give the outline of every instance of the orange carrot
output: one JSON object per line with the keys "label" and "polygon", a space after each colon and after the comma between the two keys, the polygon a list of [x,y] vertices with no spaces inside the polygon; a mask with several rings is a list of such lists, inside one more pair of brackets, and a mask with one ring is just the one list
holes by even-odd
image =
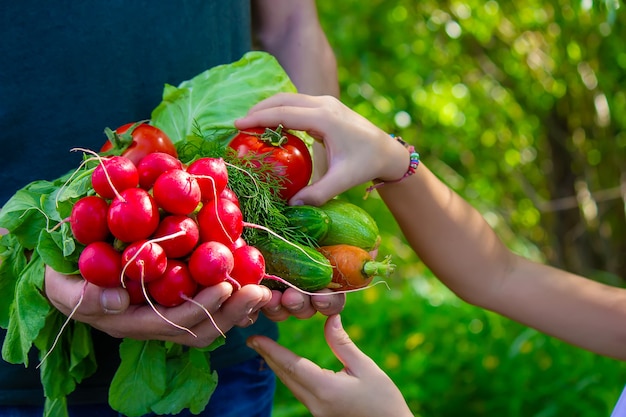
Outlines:
{"label": "orange carrot", "polygon": [[332,281],[327,287],[334,290],[343,290],[360,288],[368,286],[375,276],[382,275],[387,276],[392,273],[394,269],[394,265],[390,263],[388,258],[381,262],[374,260],[369,252],[361,248],[355,246],[344,244],[336,244],[317,248],[330,262],[333,269],[333,276]]}

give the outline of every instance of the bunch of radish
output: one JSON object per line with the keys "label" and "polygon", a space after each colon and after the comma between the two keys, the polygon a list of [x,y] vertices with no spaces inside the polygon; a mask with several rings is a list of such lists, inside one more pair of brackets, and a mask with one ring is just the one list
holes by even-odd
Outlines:
{"label": "bunch of radish", "polygon": [[247,244],[242,237],[244,222],[237,197],[228,186],[228,174],[226,162],[221,158],[203,157],[186,166],[175,156],[159,151],[145,156],[136,164],[124,156],[98,157],[99,163],[92,173],[92,184],[95,195],[85,196],[74,205],[69,221],[75,239],[86,246],[79,257],[79,271],[86,281],[101,287],[126,287],[133,304],[152,302],[168,307],[176,306],[193,297],[200,289],[225,281],[231,282],[235,288],[248,284],[259,284],[265,275],[265,261],[259,250]]}

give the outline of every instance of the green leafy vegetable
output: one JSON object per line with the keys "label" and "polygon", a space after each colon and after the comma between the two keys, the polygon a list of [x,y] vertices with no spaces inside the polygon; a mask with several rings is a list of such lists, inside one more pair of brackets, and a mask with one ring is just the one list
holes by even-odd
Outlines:
{"label": "green leafy vegetable", "polygon": [[252,105],[279,92],[297,92],[295,87],[275,58],[265,52],[248,52],[237,62],[212,68],[182,83],[177,87],[166,85],[161,104],[152,112],[151,123],[165,131],[174,143],[186,140],[190,136],[199,128],[203,132],[208,132],[224,146],[235,131],[233,126],[234,120],[245,115]]}
{"label": "green leafy vegetable", "polygon": [[[120,346],[120,357],[125,366],[119,368],[112,381],[109,400],[113,408],[117,410],[124,410],[124,413],[130,417],[143,415],[149,412],[152,404],[160,400],[166,389],[166,349],[163,343],[156,341],[140,341],[129,339],[125,339]],[[138,394],[137,388],[141,389],[141,395]]]}
{"label": "green leafy vegetable", "polygon": [[159,402],[152,406],[152,411],[158,414],[176,414],[189,407],[190,413],[199,414],[207,405],[213,392],[217,385],[217,373],[210,369],[209,355],[198,349],[189,349],[182,354],[169,359],[167,363],[168,375],[168,389]]}
{"label": "green leafy vegetable", "polygon": [[10,310],[10,320],[2,353],[5,360],[11,363],[23,363],[28,366],[28,353],[40,330],[44,327],[45,319],[49,310],[49,303],[42,293],[44,270],[44,263],[38,256],[34,255],[15,286],[15,293],[20,295],[14,298]]}

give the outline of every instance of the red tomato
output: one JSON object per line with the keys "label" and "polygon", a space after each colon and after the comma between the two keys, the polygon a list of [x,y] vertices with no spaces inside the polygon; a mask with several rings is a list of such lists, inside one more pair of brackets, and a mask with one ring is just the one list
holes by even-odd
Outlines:
{"label": "red tomato", "polygon": [[239,158],[249,158],[251,153],[253,157],[251,163],[255,163],[254,156],[260,156],[256,163],[259,166],[261,162],[273,164],[273,176],[279,180],[282,188],[279,192],[279,197],[286,201],[290,199],[295,193],[307,185],[312,175],[312,159],[306,144],[299,138],[283,130],[281,125],[275,130],[259,127],[241,131],[229,142],[229,147],[235,150]]}
{"label": "red tomato", "polygon": [[[114,138],[111,138],[101,147],[100,152],[105,152],[110,150],[114,147],[111,139],[115,142],[119,140],[119,144],[116,142],[116,147],[124,148],[130,142],[128,146],[121,154],[130,159],[136,166],[147,155],[154,152],[162,152],[173,156],[178,157],[175,146],[171,140],[163,131],[156,127],[145,123],[138,124],[134,123],[128,123],[118,128],[113,134]],[[137,125],[130,133],[130,137],[124,134],[134,125]]]}

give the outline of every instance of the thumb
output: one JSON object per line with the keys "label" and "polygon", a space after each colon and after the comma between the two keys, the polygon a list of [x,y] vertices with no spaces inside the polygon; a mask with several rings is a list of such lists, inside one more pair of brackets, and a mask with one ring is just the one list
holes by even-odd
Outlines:
{"label": "thumb", "polygon": [[342,363],[348,373],[357,376],[363,372],[373,361],[358,348],[351,339],[342,326],[340,315],[332,315],[327,319],[324,330],[326,339],[329,346],[335,355]]}
{"label": "thumb", "polygon": [[[103,288],[83,281],[79,290],[79,283],[74,283],[72,290],[74,299],[80,298],[80,292],[82,292],[83,300],[77,310],[76,314],[87,316],[113,315],[123,313],[129,306],[129,296],[127,291],[123,287],[107,288]],[[76,305],[68,302],[67,306],[72,308]]]}
{"label": "thumb", "polygon": [[105,314],[115,314],[120,313],[126,310],[129,304],[129,296],[127,291],[121,287],[117,288],[101,288],[92,284],[86,283],[83,279],[76,275],[67,275],[61,274],[47,267],[45,277],[45,289],[46,295],[49,300],[54,306],[65,314],[69,314],[76,305],[80,302],[80,306],[76,312],[78,315],[93,316]]}
{"label": "thumb", "polygon": [[128,292],[122,288],[117,287],[115,288],[104,288],[100,294],[100,302],[102,306],[104,313],[109,314],[118,314],[124,312],[128,308],[130,300]]}

